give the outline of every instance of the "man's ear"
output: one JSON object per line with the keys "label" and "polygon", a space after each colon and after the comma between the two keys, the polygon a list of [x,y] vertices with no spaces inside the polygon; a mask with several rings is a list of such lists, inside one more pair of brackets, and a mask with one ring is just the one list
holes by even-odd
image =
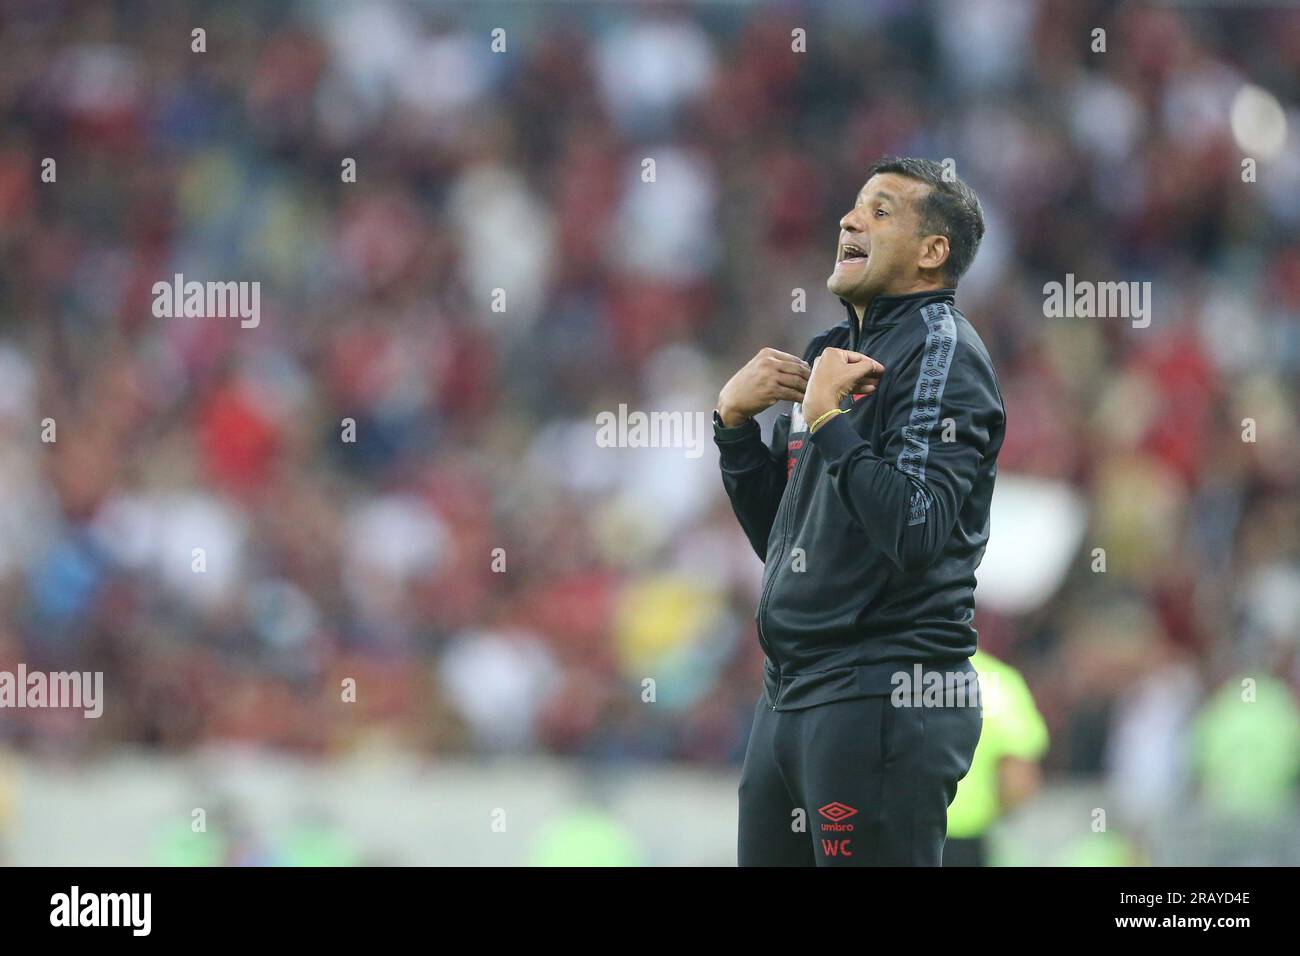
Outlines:
{"label": "man's ear", "polygon": [[930,270],[942,270],[949,256],[949,242],[947,237],[942,235],[931,235],[924,238],[921,245],[921,254],[917,264],[923,269]]}

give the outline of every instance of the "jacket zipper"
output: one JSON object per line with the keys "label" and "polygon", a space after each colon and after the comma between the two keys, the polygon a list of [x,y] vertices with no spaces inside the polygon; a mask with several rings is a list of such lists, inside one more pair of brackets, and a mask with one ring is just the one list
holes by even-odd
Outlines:
{"label": "jacket zipper", "polygon": [[[792,497],[782,523],[780,558],[779,564],[784,558],[792,515],[795,508],[798,487],[797,481],[801,474],[805,460],[811,452],[811,431],[809,428],[798,460],[788,482],[787,491]],[[761,645],[776,667],[778,674],[777,694],[771,707],[774,712],[777,708],[781,686],[781,664],[763,629],[763,614],[768,603],[778,569],[773,572],[760,597],[757,620]],[[860,323],[850,334],[850,348],[857,350],[857,342],[864,323]]]}
{"label": "jacket zipper", "polygon": [[[763,629],[763,615],[769,600],[777,571],[773,572],[762,592],[758,609],[757,621],[761,646],[777,668],[778,676],[777,696],[772,705],[773,712],[777,708],[781,686],[781,664]],[[868,330],[869,319],[877,304],[873,303],[871,310],[851,326],[849,348],[854,351],[862,351],[874,337]],[[796,497],[798,479],[801,473],[805,459],[810,452],[811,429],[807,431],[804,447],[787,484],[787,493]],[[792,499],[782,523],[780,560],[783,561],[795,503]],[[875,330],[882,333],[885,329]]]}
{"label": "jacket zipper", "polygon": [[761,643],[778,670],[778,680],[777,693],[772,705],[772,711],[776,710],[781,687],[781,664],[763,629],[763,616],[780,564],[784,559],[792,513],[795,509],[798,486],[797,482],[805,460],[811,452],[808,439],[804,438],[805,443],[788,483],[786,492],[793,496],[782,522],[781,543],[778,561],[761,594],[757,620]]}

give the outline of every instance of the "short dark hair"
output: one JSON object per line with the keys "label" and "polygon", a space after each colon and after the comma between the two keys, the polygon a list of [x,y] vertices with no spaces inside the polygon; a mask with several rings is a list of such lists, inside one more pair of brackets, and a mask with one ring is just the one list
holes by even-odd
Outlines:
{"label": "short dark hair", "polygon": [[881,173],[898,174],[927,184],[932,188],[917,207],[922,233],[926,235],[945,235],[949,241],[949,256],[945,265],[945,277],[954,288],[973,261],[985,231],[982,208],[976,193],[942,164],[930,159],[886,157],[873,164],[868,171],[867,179]]}

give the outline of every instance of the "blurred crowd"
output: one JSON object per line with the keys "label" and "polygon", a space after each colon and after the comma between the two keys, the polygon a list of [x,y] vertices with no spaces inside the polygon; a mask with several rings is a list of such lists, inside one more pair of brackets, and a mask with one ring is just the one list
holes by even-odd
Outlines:
{"label": "blurred crowd", "polygon": [[[177,750],[232,740],[321,755],[364,747],[725,763],[739,761],[760,682],[753,614],[761,570],[722,493],[714,451],[599,447],[595,416],[612,409],[707,411],[729,375],[763,345],[796,352],[844,313],[825,288],[840,216],[881,154],[950,158],[983,199],[989,233],[957,300],[993,353],[1009,415],[1000,471],[1062,482],[1088,502],[1087,544],[1051,601],[1025,614],[979,608],[980,645],[1021,670],[1052,732],[1046,773],[1108,779],[1134,827],[1159,818],[1192,789],[1250,815],[1296,805],[1300,722],[1300,13],[1282,8],[1150,7],[1064,0],[896,0],[837,4],[186,4],[11,2],[0,13],[0,665],[105,671],[106,713],[0,713],[0,742],[74,755],[126,744]],[[1044,317],[1042,285],[1065,278],[1152,282],[1152,323]],[[261,320],[154,317],[152,286],[174,277],[261,282]],[[1245,153],[1231,111],[1246,83],[1269,90],[1288,110],[1289,135],[1266,156]]]}

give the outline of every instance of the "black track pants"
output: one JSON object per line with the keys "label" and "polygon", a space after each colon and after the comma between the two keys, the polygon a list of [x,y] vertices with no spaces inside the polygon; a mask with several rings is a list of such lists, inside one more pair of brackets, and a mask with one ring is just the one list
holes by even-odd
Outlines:
{"label": "black track pants", "polygon": [[940,866],[946,831],[946,813],[962,777],[968,772],[982,727],[981,709],[977,706],[897,707],[888,696],[852,699],[791,711],[774,712],[760,695],[739,785],[739,865],[827,865]]}

